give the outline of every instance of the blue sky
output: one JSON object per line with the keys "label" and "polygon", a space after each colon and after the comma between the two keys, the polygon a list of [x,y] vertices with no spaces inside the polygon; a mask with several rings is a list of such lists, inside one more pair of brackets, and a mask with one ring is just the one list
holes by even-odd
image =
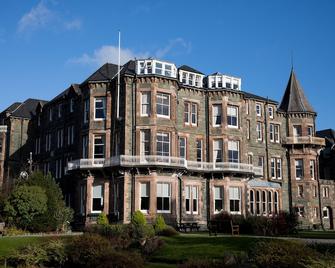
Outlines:
{"label": "blue sky", "polygon": [[328,0],[310,1],[246,1],[185,1],[133,0],[121,1],[100,0],[94,1],[66,0],[2,0],[0,12],[0,111],[16,101],[22,101],[30,97],[49,100],[73,83],[80,83],[102,64],[107,61],[114,62],[117,57],[117,30],[121,29],[123,61],[130,58],[151,56],[172,61],[178,65],[187,64],[207,74],[217,71],[241,77],[243,90],[280,101],[288,79],[291,66],[291,57],[293,53],[294,69],[313,107],[318,112],[317,129],[335,128],[334,104],[335,60],[335,1]]}

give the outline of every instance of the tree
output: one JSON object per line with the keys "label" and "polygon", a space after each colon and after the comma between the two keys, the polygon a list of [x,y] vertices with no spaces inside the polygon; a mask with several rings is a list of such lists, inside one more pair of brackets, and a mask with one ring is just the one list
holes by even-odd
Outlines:
{"label": "tree", "polygon": [[35,230],[40,231],[45,231],[64,230],[65,225],[72,221],[73,213],[72,209],[66,207],[61,189],[49,173],[49,174],[45,176],[40,172],[33,172],[29,177],[25,184],[30,185],[38,186],[45,190],[47,198],[47,211],[42,215],[36,219],[33,224]]}
{"label": "tree", "polygon": [[18,185],[13,191],[5,202],[4,211],[7,217],[8,221],[13,223],[20,228],[27,229],[28,225],[29,227],[34,220],[34,219],[43,214],[47,211],[47,196],[44,189],[38,186]]}

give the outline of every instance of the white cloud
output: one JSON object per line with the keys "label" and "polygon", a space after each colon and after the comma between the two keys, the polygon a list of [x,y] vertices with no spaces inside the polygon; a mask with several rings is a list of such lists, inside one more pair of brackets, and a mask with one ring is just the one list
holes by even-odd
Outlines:
{"label": "white cloud", "polygon": [[75,20],[69,21],[64,23],[65,28],[68,30],[77,30],[81,29],[82,23],[82,21],[78,19],[73,19]]}
{"label": "white cloud", "polygon": [[[190,53],[191,49],[191,43],[186,41],[181,38],[175,38],[177,39],[170,40],[167,45],[163,48],[159,49],[152,53],[148,52],[134,52],[133,50],[126,48],[121,48],[121,64],[123,64],[130,60],[135,58],[140,59],[147,58],[150,56],[154,56],[159,59],[162,59],[168,55],[185,54]],[[114,63],[116,64],[118,61],[118,47],[110,45],[105,45],[95,50],[92,54],[85,53],[81,57],[73,58],[68,61],[70,63],[74,63],[86,65],[95,65],[99,66],[107,62]]]}
{"label": "white cloud", "polygon": [[40,1],[37,6],[32,8],[28,13],[24,14],[22,18],[19,20],[18,25],[18,30],[19,32],[23,32],[29,30],[33,30],[39,28],[44,27],[53,19],[54,15],[52,11],[47,7],[43,1]]}
{"label": "white cloud", "polygon": [[77,30],[81,29],[82,22],[78,19],[69,19],[65,18],[59,13],[51,9],[48,5],[48,3],[54,4],[54,2],[45,0],[41,0],[40,2],[27,13],[22,16],[18,23],[17,31],[20,33],[31,33],[31,32],[39,29],[46,28],[58,29],[60,28],[66,30]]}
{"label": "white cloud", "polygon": [[[172,54],[178,54],[185,53],[187,54],[191,52],[191,44],[190,42],[186,42],[183,38],[175,38],[177,39],[170,40],[168,44],[163,48],[157,50],[155,54],[157,58],[162,58],[166,56],[168,54],[172,52],[174,53]],[[180,49],[181,47],[184,51],[182,51]]]}
{"label": "white cloud", "polygon": [[[81,56],[82,57],[71,59],[68,61],[71,63],[77,63],[87,65],[101,65],[107,62],[118,64],[118,47],[109,45],[105,45],[95,50],[94,51],[92,55],[90,55],[86,53]],[[148,52],[136,53],[133,51],[129,49],[125,48],[121,48],[120,58],[121,62],[121,64],[123,64],[132,59],[139,58],[146,58],[150,57]]]}

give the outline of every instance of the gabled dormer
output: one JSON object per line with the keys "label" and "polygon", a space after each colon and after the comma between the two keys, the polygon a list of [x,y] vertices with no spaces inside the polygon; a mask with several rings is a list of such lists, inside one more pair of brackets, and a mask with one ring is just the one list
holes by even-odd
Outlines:
{"label": "gabled dormer", "polygon": [[175,65],[175,64],[169,62],[152,59],[148,58],[150,59],[137,60],[136,63],[136,71],[137,75],[157,75],[164,76],[172,78],[177,78],[177,69]]}
{"label": "gabled dormer", "polygon": [[204,86],[203,85],[204,74],[197,70],[190,67],[186,65],[182,65],[178,70],[179,78],[179,82],[183,84],[183,85],[192,86],[200,88]]}
{"label": "gabled dormer", "polygon": [[207,77],[208,88],[215,89],[220,89],[220,88],[224,89],[237,90],[241,90],[241,78],[230,76],[217,72],[212,74]]}

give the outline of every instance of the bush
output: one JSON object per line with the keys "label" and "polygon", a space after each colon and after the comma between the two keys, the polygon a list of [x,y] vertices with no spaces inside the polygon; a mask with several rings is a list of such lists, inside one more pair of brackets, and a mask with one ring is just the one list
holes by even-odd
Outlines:
{"label": "bush", "polygon": [[67,263],[69,267],[98,267],[104,268],[113,267],[117,268],[130,267],[143,267],[143,259],[137,254],[130,252],[119,252],[114,250],[110,241],[106,238],[96,234],[85,234],[75,238],[70,244],[67,249],[69,259],[68,263]]}
{"label": "bush", "polygon": [[164,241],[162,240],[158,237],[152,237],[154,238],[147,239],[146,242],[142,248],[142,250],[143,254],[147,255],[151,255],[152,254],[159,249],[164,245]]}
{"label": "bush", "polygon": [[33,267],[42,266],[43,264],[44,263],[48,261],[48,257],[45,249],[39,245],[30,245],[18,251],[15,251],[7,260],[8,265],[12,267]]}
{"label": "bush", "polygon": [[12,226],[12,227],[5,228],[4,234],[7,236],[14,236],[23,235],[27,233],[27,232],[21,229],[15,228],[17,227]]}
{"label": "bush", "polygon": [[135,211],[131,219],[131,223],[134,225],[138,226],[142,225],[143,226],[147,224],[147,223],[146,219],[144,215],[141,211],[137,210],[139,211]]}
{"label": "bush", "polygon": [[318,260],[321,255],[312,249],[307,247],[305,244],[291,241],[285,241],[271,240],[269,241],[263,241],[256,243],[254,247],[253,246],[249,252],[249,256],[251,256],[251,260],[259,267],[298,267],[296,268],[304,267],[312,261],[310,260]]}
{"label": "bush", "polygon": [[47,256],[47,260],[44,264],[48,267],[63,267],[66,262],[68,258],[66,253],[64,241],[60,239],[57,239],[49,241],[45,248]]}
{"label": "bush", "polygon": [[166,226],[160,233],[161,236],[164,236],[169,237],[179,235],[179,231],[178,233],[172,226]]}
{"label": "bush", "polygon": [[97,224],[100,225],[108,225],[109,223],[107,216],[105,213],[100,213],[97,219]]}
{"label": "bush", "polygon": [[162,215],[158,215],[155,221],[154,226],[155,232],[156,234],[160,234],[167,226],[164,219]]}
{"label": "bush", "polygon": [[44,189],[38,186],[19,185],[13,190],[5,204],[4,211],[8,223],[12,223],[12,224],[25,230],[32,225],[33,221],[39,216],[44,214],[47,210],[47,197]]}

